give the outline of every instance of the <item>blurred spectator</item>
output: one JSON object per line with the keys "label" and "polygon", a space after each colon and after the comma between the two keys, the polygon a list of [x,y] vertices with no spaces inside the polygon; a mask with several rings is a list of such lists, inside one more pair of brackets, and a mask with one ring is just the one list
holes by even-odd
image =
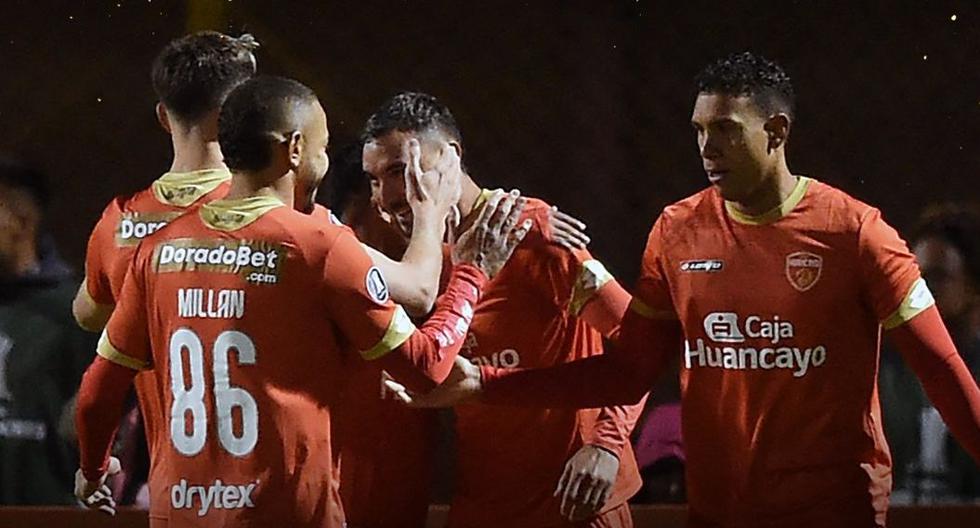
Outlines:
{"label": "blurred spectator", "polygon": [[[938,413],[931,405],[912,374],[893,351],[884,350],[879,386],[886,436],[893,455],[894,485],[893,503],[961,502],[980,499],[980,469],[949,435]],[[980,379],[980,303],[978,297],[980,282],[980,216],[975,209],[950,205],[928,208],[921,218],[913,239],[912,248],[944,320],[959,351],[975,378]]]}
{"label": "blurred spectator", "polygon": [[82,374],[94,354],[95,339],[77,328],[71,315],[71,301],[77,286],[51,245],[42,255],[40,242],[43,216],[49,195],[42,174],[17,162],[0,159],[0,504],[74,504],[72,493],[73,475],[77,464],[73,449],[74,434],[69,407]]}
{"label": "blurred spectator", "polygon": [[638,504],[656,503],[686,503],[685,470],[685,459],[681,430],[679,365],[674,364],[669,374],[662,376],[651,391],[644,412],[633,434],[634,451],[643,482],[642,488],[630,501]]}

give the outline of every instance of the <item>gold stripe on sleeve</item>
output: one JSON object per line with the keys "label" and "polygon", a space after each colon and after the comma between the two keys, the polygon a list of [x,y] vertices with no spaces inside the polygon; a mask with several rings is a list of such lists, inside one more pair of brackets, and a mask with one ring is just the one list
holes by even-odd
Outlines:
{"label": "gold stripe on sleeve", "polygon": [[578,316],[584,307],[600,288],[614,278],[601,262],[597,260],[591,259],[583,262],[581,270],[577,279],[574,285],[569,307],[570,311],[573,315]]}
{"label": "gold stripe on sleeve", "polygon": [[646,319],[657,320],[669,320],[667,321],[677,320],[676,314],[672,311],[668,310],[655,310],[635,296],[633,296],[628,307],[629,310]]}
{"label": "gold stripe on sleeve", "polygon": [[416,329],[416,328],[409,317],[400,305],[396,305],[395,310],[388,327],[385,333],[379,342],[371,348],[360,353],[365,360],[375,360],[384,356],[407,341]]}
{"label": "gold stripe on sleeve", "polygon": [[112,362],[131,369],[138,370],[147,370],[151,368],[150,363],[136,359],[121,352],[112,345],[108,337],[106,330],[103,330],[97,346],[97,354]]}
{"label": "gold stripe on sleeve", "polygon": [[892,329],[901,325],[908,321],[935,304],[935,300],[924,279],[919,278],[912,286],[899,307],[896,311],[881,323],[885,329]]}

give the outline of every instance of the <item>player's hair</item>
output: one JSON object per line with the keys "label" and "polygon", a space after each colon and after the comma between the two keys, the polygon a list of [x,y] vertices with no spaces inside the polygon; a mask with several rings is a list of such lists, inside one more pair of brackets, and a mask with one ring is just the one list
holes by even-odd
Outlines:
{"label": "player's hair", "polygon": [[328,173],[326,177],[326,200],[332,210],[341,217],[357,196],[368,195],[370,191],[370,181],[368,176],[362,168],[362,151],[363,145],[359,140],[343,147],[331,155],[331,161]]}
{"label": "player's hair", "polygon": [[51,197],[49,184],[44,174],[39,170],[19,161],[6,157],[0,156],[0,184],[26,193],[38,209],[43,210],[48,206]]}
{"label": "player's hair", "polygon": [[362,134],[362,141],[367,142],[380,137],[394,130],[418,133],[432,131],[441,132],[449,139],[462,143],[462,137],[454,117],[448,107],[431,95],[417,92],[401,92],[389,99],[369,117]]}
{"label": "player's hair", "polygon": [[257,76],[241,84],[229,94],[219,114],[219,142],[225,163],[230,169],[244,171],[257,171],[267,167],[271,159],[271,146],[274,141],[281,141],[283,135],[303,128],[306,115],[302,110],[318,100],[312,89],[293,79],[269,76]]}
{"label": "player's hair", "polygon": [[933,238],[946,242],[956,249],[962,256],[967,272],[974,285],[980,287],[980,211],[974,208],[957,204],[946,203],[928,207],[922,214],[916,227],[913,232],[916,241],[920,241],[924,239]]}
{"label": "player's hair", "polygon": [[795,111],[795,92],[790,78],[778,64],[759,55],[747,51],[730,55],[709,65],[697,75],[695,81],[698,93],[738,96],[748,96],[768,116],[782,112],[793,118]]}
{"label": "player's hair", "polygon": [[152,84],[158,98],[169,111],[182,121],[193,122],[208,112],[219,108],[229,93],[237,86],[254,75],[256,70],[256,60],[253,52],[259,45],[249,33],[236,38],[214,31],[201,31],[178,38],[170,42],[155,58],[151,72]]}

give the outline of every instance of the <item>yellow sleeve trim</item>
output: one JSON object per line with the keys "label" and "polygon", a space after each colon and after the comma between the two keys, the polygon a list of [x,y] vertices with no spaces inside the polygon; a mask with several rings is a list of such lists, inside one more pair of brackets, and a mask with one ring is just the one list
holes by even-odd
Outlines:
{"label": "yellow sleeve trim", "polygon": [[666,320],[677,320],[676,314],[672,311],[668,310],[655,310],[634,296],[631,300],[628,309],[640,316],[647,319]]}
{"label": "yellow sleeve trim", "polygon": [[112,345],[104,329],[97,346],[97,354],[108,360],[125,367],[137,370],[147,370],[152,367],[150,363],[136,359],[121,352]]}
{"label": "yellow sleeve trim", "polygon": [[919,278],[912,286],[899,307],[894,313],[883,321],[882,326],[886,329],[892,329],[901,325],[910,320],[922,312],[935,304],[935,300],[924,279]]}
{"label": "yellow sleeve trim", "polygon": [[573,315],[578,316],[581,311],[588,302],[596,293],[603,286],[614,278],[599,260],[590,259],[583,262],[581,271],[574,285],[569,308]]}
{"label": "yellow sleeve trim", "polygon": [[366,360],[375,360],[384,356],[407,341],[414,332],[416,328],[407,314],[401,306],[397,305],[388,327],[385,333],[379,342],[371,348],[361,352],[361,356]]}

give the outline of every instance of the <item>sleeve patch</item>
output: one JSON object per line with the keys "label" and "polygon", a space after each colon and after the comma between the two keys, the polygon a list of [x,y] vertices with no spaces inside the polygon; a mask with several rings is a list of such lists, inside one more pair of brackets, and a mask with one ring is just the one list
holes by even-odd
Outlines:
{"label": "sleeve patch", "polygon": [[139,360],[123,353],[114,347],[108,338],[107,331],[103,330],[97,346],[97,354],[107,360],[125,367],[135,370],[147,370],[153,367],[148,362]]}
{"label": "sleeve patch", "polygon": [[401,306],[396,306],[394,313],[387,329],[384,335],[378,343],[371,348],[361,352],[361,356],[366,360],[374,360],[379,359],[404,343],[415,332],[416,328],[407,314]]}
{"label": "sleeve patch", "polygon": [[601,287],[613,279],[611,274],[600,261],[592,259],[583,262],[581,271],[574,285],[569,308],[572,314],[577,316],[588,302]]}
{"label": "sleeve patch", "polygon": [[935,300],[924,279],[919,278],[913,285],[897,310],[881,324],[886,329],[892,329],[908,321],[935,304]]}

